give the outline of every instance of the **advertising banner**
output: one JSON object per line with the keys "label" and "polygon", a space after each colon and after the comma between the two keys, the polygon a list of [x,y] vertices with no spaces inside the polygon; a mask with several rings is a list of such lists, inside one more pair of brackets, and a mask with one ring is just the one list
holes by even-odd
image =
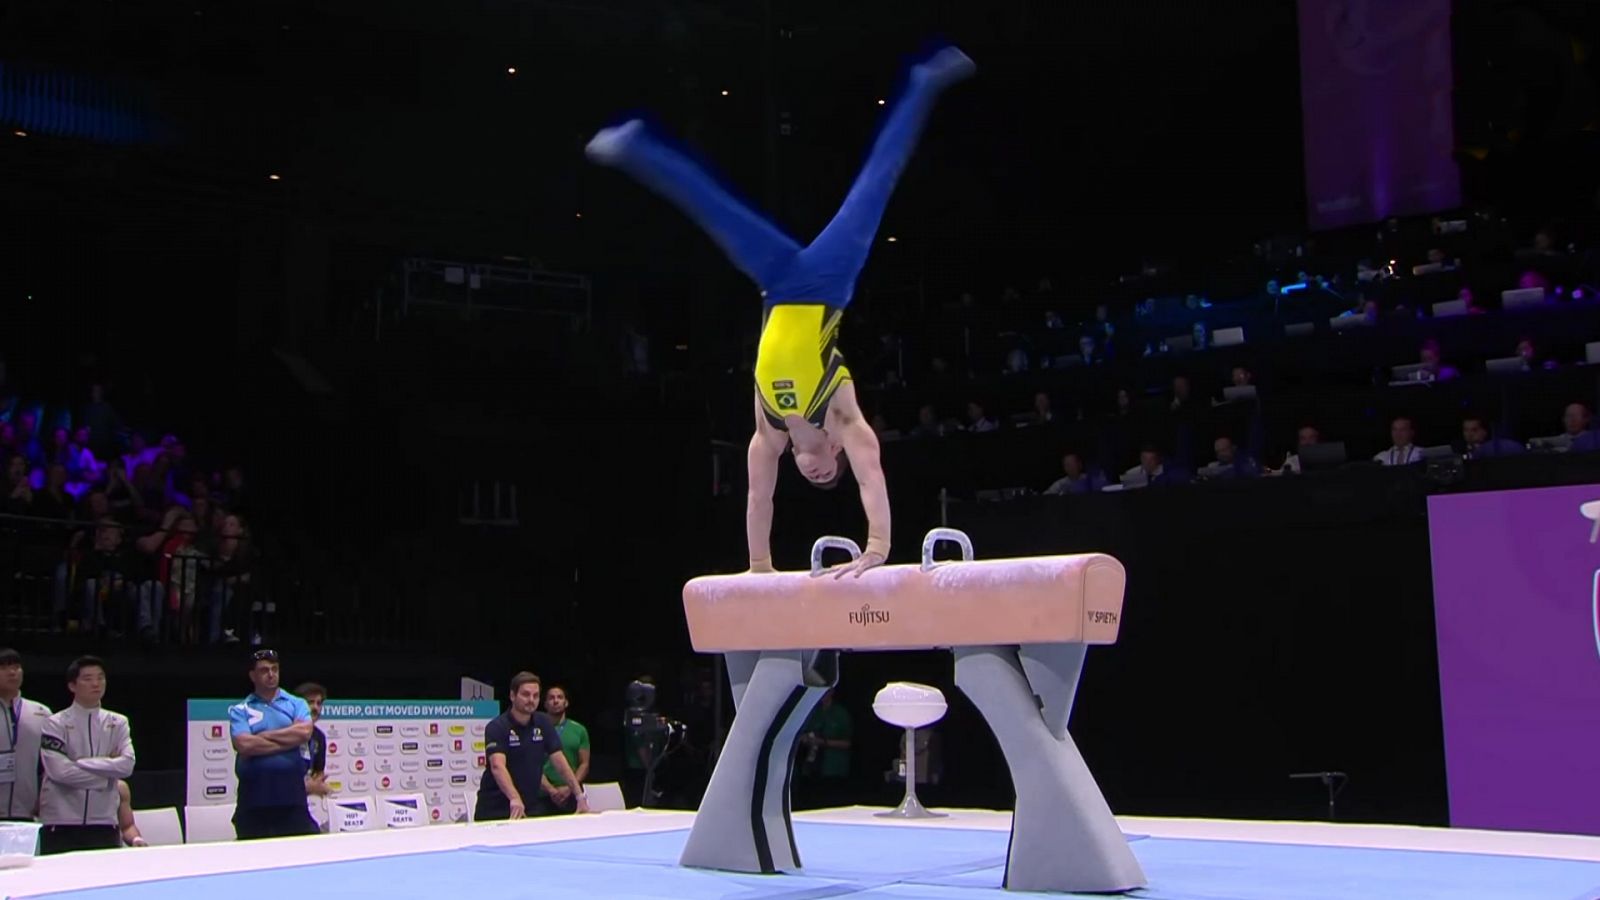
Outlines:
{"label": "advertising banner", "polygon": [[1434,496],[1428,502],[1441,692],[1451,824],[1457,827],[1600,834],[1600,694],[1600,544],[1590,542],[1594,522],[1582,513],[1583,504],[1600,499],[1600,485]]}
{"label": "advertising banner", "polygon": [[1373,222],[1392,216],[1431,213],[1460,205],[1460,173],[1454,158],[1453,73],[1450,0],[1411,0],[1402,4],[1375,0],[1299,0],[1303,138],[1309,226],[1318,230]]}
{"label": "advertising banner", "polygon": [[[327,780],[332,792],[327,809],[335,831],[465,821],[485,769],[484,726],[502,711],[493,700],[329,700],[318,724],[327,739]],[[229,734],[228,709],[243,698],[188,700],[187,769],[188,805],[224,805],[236,802],[235,757]],[[420,795],[423,809],[414,801]]]}

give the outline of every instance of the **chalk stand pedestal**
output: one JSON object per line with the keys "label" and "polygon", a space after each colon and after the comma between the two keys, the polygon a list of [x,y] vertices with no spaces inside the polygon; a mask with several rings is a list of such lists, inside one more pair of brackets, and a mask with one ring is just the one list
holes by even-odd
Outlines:
{"label": "chalk stand pedestal", "polygon": [[879,691],[873,702],[873,710],[879,718],[889,724],[903,728],[905,752],[903,760],[906,791],[902,802],[893,810],[876,813],[875,817],[903,819],[945,818],[945,814],[928,810],[921,803],[916,793],[917,773],[916,730],[933,724],[942,718],[947,708],[943,693],[932,686],[903,682],[894,682]]}

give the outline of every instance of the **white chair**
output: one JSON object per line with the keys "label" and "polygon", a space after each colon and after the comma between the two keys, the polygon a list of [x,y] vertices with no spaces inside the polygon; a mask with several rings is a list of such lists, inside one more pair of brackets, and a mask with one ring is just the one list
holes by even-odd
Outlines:
{"label": "white chair", "polygon": [[916,795],[916,748],[915,731],[939,721],[947,711],[947,704],[941,691],[934,687],[915,683],[895,682],[887,685],[876,694],[873,703],[874,713],[885,722],[905,729],[906,795],[896,810],[876,814],[881,817],[904,818],[920,818],[941,817],[945,814],[931,812],[922,806]]}
{"label": "white chair", "polygon": [[428,825],[430,821],[430,807],[422,793],[386,795],[378,798],[379,828],[414,828]]}
{"label": "white chair", "polygon": [[327,799],[321,796],[310,795],[307,800],[308,812],[322,833],[329,833],[329,817]]}
{"label": "white chair", "polygon": [[133,811],[136,827],[146,843],[152,846],[179,845],[184,843],[184,835],[178,812],[175,807]]}
{"label": "white chair", "polygon": [[619,811],[627,809],[620,784],[614,783],[593,783],[585,786],[585,791],[590,811],[596,813],[604,811]]}
{"label": "white chair", "polygon": [[1467,302],[1463,299],[1456,299],[1432,304],[1432,314],[1434,318],[1440,318],[1467,315],[1468,311]]}
{"label": "white chair", "polygon": [[236,806],[230,804],[223,806],[186,806],[184,815],[185,825],[184,831],[185,842],[193,844],[201,843],[230,842],[236,840],[236,834],[232,821]]}
{"label": "white chair", "polygon": [[344,796],[328,800],[328,810],[330,818],[329,833],[377,830],[384,828],[381,814],[375,798],[371,796]]}

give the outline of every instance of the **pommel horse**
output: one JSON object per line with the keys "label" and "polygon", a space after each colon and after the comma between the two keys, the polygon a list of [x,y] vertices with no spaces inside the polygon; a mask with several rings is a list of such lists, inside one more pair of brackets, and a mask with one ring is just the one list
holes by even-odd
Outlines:
{"label": "pommel horse", "polygon": [[[974,561],[971,542],[963,532],[940,528],[927,533],[920,565],[879,566],[858,578],[821,577],[823,551],[833,548],[861,554],[854,541],[824,536],[812,547],[811,571],[708,576],[693,579],[684,587],[684,605],[693,646],[699,652],[724,654],[737,712],[679,862],[685,866],[752,873],[774,873],[801,867],[790,814],[790,775],[799,730],[824,692],[838,681],[838,652],[951,648],[955,657],[955,683],[975,703],[996,735],[1008,763],[1016,796],[1004,886],[1015,891],[1114,892],[1143,887],[1147,880],[1066,727],[1088,645],[1116,642],[1126,578],[1122,564],[1103,554]],[[933,562],[934,545],[946,539],[961,545],[963,562]]]}

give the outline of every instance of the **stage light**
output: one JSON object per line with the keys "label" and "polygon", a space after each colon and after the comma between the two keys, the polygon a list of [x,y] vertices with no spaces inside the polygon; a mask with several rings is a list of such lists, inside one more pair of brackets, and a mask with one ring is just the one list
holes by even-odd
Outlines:
{"label": "stage light", "polygon": [[575,214],[576,219],[582,219],[583,217],[582,213],[580,212]]}
{"label": "stage light", "polygon": [[886,105],[886,101],[883,99],[878,99],[877,101],[877,105],[882,106]]}
{"label": "stage light", "polygon": [[278,174],[274,173],[275,174],[269,174],[269,180],[276,181],[280,181],[282,177]]}
{"label": "stage light", "polygon": [[21,130],[17,130],[12,133],[17,137],[21,138],[25,138],[29,135],[25,131]]}
{"label": "stage light", "polygon": [[725,89],[721,91],[721,96],[722,96],[726,97],[730,95],[730,92]]}
{"label": "stage light", "polygon": [[508,67],[506,71],[508,75],[513,75],[513,76],[517,74],[517,70],[514,66],[512,67]]}
{"label": "stage light", "polygon": [[889,236],[885,239],[890,243],[894,243],[898,241],[898,238],[895,236]]}

